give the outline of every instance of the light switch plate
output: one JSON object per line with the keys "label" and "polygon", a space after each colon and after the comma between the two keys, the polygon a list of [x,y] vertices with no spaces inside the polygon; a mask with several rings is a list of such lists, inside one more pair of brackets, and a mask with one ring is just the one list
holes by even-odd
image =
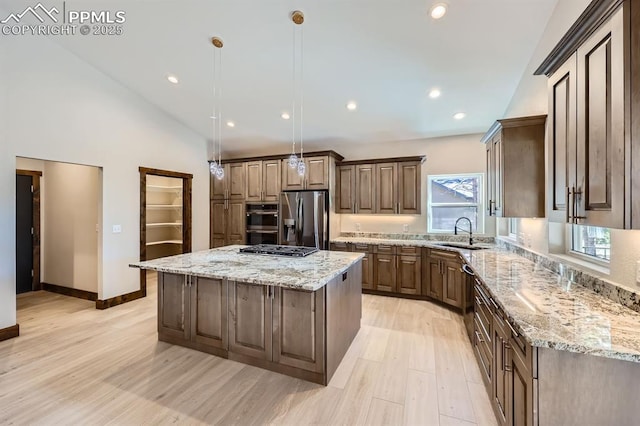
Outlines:
{"label": "light switch plate", "polygon": [[361,229],[361,224],[359,223],[355,223],[356,231],[360,231]]}
{"label": "light switch plate", "polygon": [[122,231],[122,226],[120,225],[113,225],[112,227],[112,231],[114,234],[123,232]]}

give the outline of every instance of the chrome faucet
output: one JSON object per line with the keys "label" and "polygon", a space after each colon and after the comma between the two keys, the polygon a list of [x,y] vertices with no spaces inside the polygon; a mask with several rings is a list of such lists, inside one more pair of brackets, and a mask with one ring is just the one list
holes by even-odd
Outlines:
{"label": "chrome faucet", "polygon": [[[454,234],[458,236],[458,230],[462,231],[469,234],[469,245],[473,245],[472,229],[472,225],[473,227],[471,220],[467,217],[461,217],[456,220],[454,227]],[[458,223],[462,220],[467,220],[469,223],[469,231],[467,231],[463,229],[458,227]]]}

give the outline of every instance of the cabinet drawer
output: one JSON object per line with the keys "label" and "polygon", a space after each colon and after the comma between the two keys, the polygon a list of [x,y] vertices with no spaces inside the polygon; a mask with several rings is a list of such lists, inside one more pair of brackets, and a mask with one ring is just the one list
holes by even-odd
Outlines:
{"label": "cabinet drawer", "polygon": [[491,340],[492,313],[490,306],[487,302],[483,295],[479,291],[477,285],[474,292],[474,298],[475,314],[483,329],[486,333],[485,336],[490,342]]}
{"label": "cabinet drawer", "polygon": [[476,357],[479,363],[481,374],[486,384],[490,387],[492,380],[492,364],[493,360],[492,353],[487,342],[484,339],[482,331],[481,331],[478,323],[474,319],[474,327],[473,346]]}
{"label": "cabinet drawer", "polygon": [[352,243],[351,246],[351,251],[356,252],[366,253],[370,253],[372,251],[370,245],[366,244]]}
{"label": "cabinet drawer", "polygon": [[391,254],[395,255],[396,253],[396,246],[388,245],[376,245],[378,246],[374,246],[374,251],[375,253],[386,254]]}
{"label": "cabinet drawer", "polygon": [[330,250],[335,251],[349,251],[348,243],[344,242],[333,242],[331,243],[330,244]]}
{"label": "cabinet drawer", "polygon": [[420,247],[410,246],[399,246],[398,249],[398,254],[405,255],[419,255],[420,253]]}
{"label": "cabinet drawer", "polygon": [[533,364],[533,352],[535,349],[528,343],[526,341],[523,336],[519,335],[518,333],[514,333],[515,330],[511,326],[511,335],[510,344],[513,350],[514,356],[519,358],[521,363],[530,371],[534,373],[533,377],[537,377]]}
{"label": "cabinet drawer", "polygon": [[447,260],[460,261],[460,257],[458,253],[450,251],[434,249],[430,249],[430,253],[429,253],[431,257]]}

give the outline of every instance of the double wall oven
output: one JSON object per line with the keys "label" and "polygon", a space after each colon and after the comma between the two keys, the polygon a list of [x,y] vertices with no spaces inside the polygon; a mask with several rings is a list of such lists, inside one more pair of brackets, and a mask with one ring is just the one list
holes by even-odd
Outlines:
{"label": "double wall oven", "polygon": [[278,244],[279,216],[277,203],[264,203],[260,204],[246,204],[246,244],[250,245],[261,244]]}

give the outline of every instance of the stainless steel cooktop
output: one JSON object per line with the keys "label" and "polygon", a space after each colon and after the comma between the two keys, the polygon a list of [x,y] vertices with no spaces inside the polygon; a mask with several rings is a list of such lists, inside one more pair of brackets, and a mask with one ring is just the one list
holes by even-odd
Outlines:
{"label": "stainless steel cooktop", "polygon": [[314,247],[292,246],[264,244],[260,244],[242,248],[239,250],[241,253],[264,254],[298,257],[303,257],[316,252],[318,249]]}

